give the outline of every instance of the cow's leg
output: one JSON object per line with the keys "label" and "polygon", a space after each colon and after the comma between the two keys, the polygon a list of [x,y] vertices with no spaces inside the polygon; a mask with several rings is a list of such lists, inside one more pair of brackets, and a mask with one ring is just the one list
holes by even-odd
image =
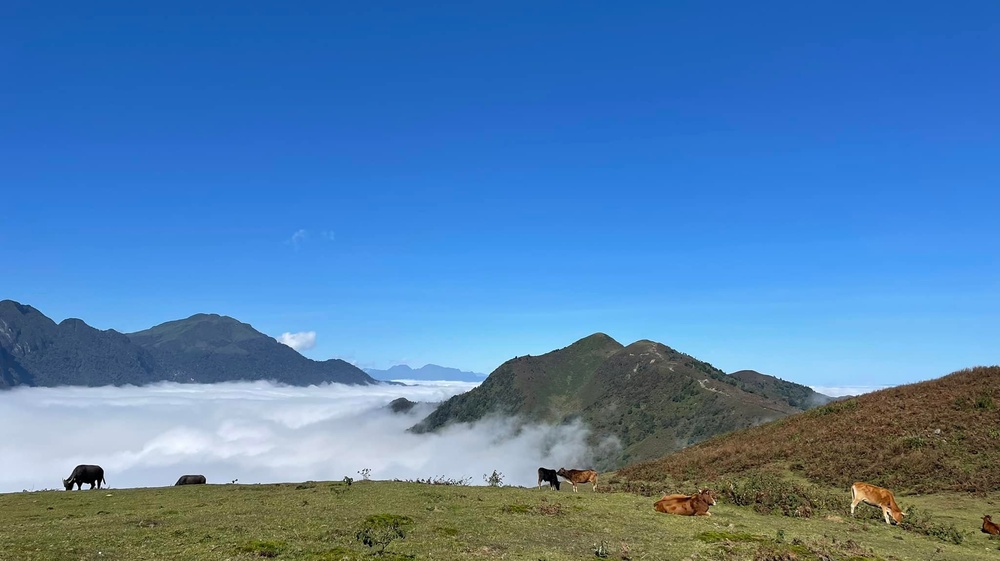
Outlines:
{"label": "cow's leg", "polygon": [[92,491],[95,487],[95,482],[91,482],[90,484],[90,488]]}
{"label": "cow's leg", "polygon": [[861,501],[856,498],[855,497],[852,501],[851,506],[851,516],[853,517],[855,514],[855,509],[856,507]]}
{"label": "cow's leg", "polygon": [[574,481],[572,484],[574,493],[575,492],[578,492],[577,484]]}
{"label": "cow's leg", "polygon": [[889,509],[886,507],[882,507],[885,522],[891,526]]}

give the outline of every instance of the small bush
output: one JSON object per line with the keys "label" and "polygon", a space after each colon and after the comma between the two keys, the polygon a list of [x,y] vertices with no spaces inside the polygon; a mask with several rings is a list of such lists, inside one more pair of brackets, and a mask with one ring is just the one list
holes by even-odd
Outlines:
{"label": "small bush", "polygon": [[364,469],[358,471],[357,473],[362,476],[363,481],[368,481],[370,480],[371,470],[370,468],[362,468]]}
{"label": "small bush", "polygon": [[984,393],[977,396],[975,403],[975,409],[991,410],[996,410],[996,405],[991,395],[987,393]]}
{"label": "small bush", "polygon": [[899,525],[902,529],[937,538],[942,541],[959,545],[964,541],[964,535],[953,525],[946,525],[933,522],[930,515],[925,511],[912,507]]}
{"label": "small bush", "polygon": [[492,474],[488,475],[484,474],[483,477],[486,484],[491,487],[502,487],[504,475],[500,472],[493,470]]}
{"label": "small bush", "polygon": [[412,519],[406,516],[390,514],[369,515],[355,534],[356,540],[371,548],[379,547],[378,553],[382,553],[389,544],[393,541],[406,538],[406,530],[412,523]]}
{"label": "small bush", "polygon": [[722,482],[721,494],[738,506],[749,506],[761,514],[781,514],[785,516],[809,518],[818,510],[837,511],[843,508],[843,499],[827,491],[807,485],[789,482],[772,473],[754,470],[743,477]]}

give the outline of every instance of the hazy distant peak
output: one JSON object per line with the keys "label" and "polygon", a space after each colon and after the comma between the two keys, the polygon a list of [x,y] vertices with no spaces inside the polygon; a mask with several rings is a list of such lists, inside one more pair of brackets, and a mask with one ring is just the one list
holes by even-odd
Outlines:
{"label": "hazy distant peak", "polygon": [[369,368],[364,371],[377,379],[386,380],[398,379],[433,380],[469,381],[476,382],[481,381],[487,376],[481,373],[465,371],[456,368],[439,366],[435,364],[428,364],[416,369],[404,364],[399,364],[383,370]]}

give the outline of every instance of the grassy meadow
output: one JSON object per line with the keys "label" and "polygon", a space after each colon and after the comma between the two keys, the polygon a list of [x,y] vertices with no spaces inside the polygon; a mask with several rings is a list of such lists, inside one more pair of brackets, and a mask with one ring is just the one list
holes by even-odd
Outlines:
{"label": "grassy meadow", "polygon": [[[137,560],[227,560],[494,559],[542,560],[619,559],[792,561],[796,560],[995,560],[1000,558],[1000,541],[979,532],[979,519],[985,512],[1000,513],[998,497],[957,494],[899,497],[902,508],[932,512],[936,521],[957,528],[962,543],[883,524],[877,509],[861,505],[858,520],[848,517],[849,492],[829,489],[830,496],[842,495],[843,503],[803,518],[764,513],[722,498],[709,517],[682,517],[655,513],[651,507],[661,492],[687,489],[647,489],[646,495],[621,491],[593,493],[587,486],[574,495],[567,484],[562,491],[531,488],[433,485],[413,482],[359,481],[247,485],[208,485],[156,488],[26,492],[0,495],[0,561]],[[381,554],[355,537],[370,515],[391,514],[404,521],[405,538],[392,540]]]}

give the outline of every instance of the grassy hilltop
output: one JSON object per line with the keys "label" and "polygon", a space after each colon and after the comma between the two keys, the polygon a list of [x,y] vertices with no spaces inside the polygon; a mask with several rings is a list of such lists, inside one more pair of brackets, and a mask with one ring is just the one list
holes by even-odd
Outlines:
{"label": "grassy hilltop", "polygon": [[[847,493],[838,511],[805,519],[767,515],[723,501],[712,509],[712,517],[678,517],[653,512],[655,498],[629,493],[556,492],[546,489],[472,487],[372,481],[351,484],[324,482],[272,485],[220,485],[68,492],[52,491],[0,495],[0,561],[140,560],[245,561],[265,559],[313,561],[380,559],[522,559],[555,561],[605,558],[620,559],[764,561],[791,560],[994,560],[999,554],[1000,540],[991,539],[966,524],[961,529],[964,539],[959,545],[876,521],[874,509],[853,521],[847,514]],[[375,555],[354,536],[372,514],[386,514],[409,518],[405,538],[390,542],[384,555]],[[934,509],[951,503],[952,497],[920,497],[920,504]],[[977,514],[990,505],[985,497],[963,506]],[[682,490],[665,486],[654,493]],[[910,508],[918,499],[902,499]]]}

